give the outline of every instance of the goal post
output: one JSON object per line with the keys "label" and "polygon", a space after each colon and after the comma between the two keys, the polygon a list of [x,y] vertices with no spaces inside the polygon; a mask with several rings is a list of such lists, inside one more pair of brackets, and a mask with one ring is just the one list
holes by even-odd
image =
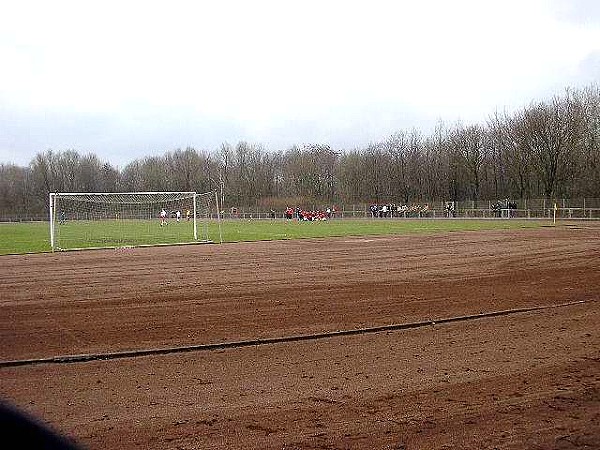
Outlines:
{"label": "goal post", "polygon": [[131,192],[109,193],[49,193],[50,245],[53,251],[89,248],[106,248],[179,244],[199,242],[213,242],[212,236],[216,234],[216,226],[213,226],[213,212],[216,208],[218,221],[218,206],[212,191],[207,193],[185,192]]}

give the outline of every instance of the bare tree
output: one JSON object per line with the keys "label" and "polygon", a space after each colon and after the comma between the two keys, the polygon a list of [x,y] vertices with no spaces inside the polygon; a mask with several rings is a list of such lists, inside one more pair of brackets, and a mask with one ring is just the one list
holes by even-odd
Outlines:
{"label": "bare tree", "polygon": [[341,154],[339,162],[339,194],[341,198],[349,202],[360,202],[365,200],[365,191],[366,181],[368,177],[364,169],[364,158],[361,152],[356,150]]}
{"label": "bare tree", "polygon": [[566,98],[554,97],[550,103],[541,102],[530,106],[522,112],[522,135],[524,147],[531,153],[535,169],[543,186],[543,195],[547,198],[552,198],[560,188],[565,188],[564,184],[573,173],[574,165],[574,159],[572,158],[582,141],[583,135],[583,119],[580,111],[570,94],[568,92]]}
{"label": "bare tree", "polygon": [[164,157],[147,157],[141,160],[136,160],[126,166],[123,172],[123,183],[126,189],[130,191],[166,191],[170,190],[170,184],[168,174],[168,167]]}
{"label": "bare tree", "polygon": [[364,151],[363,165],[365,173],[365,190],[363,195],[363,199],[372,202],[380,203],[389,200],[390,195],[389,184],[385,182],[389,180],[387,170],[388,159],[386,154],[383,150],[383,145],[379,143],[370,143]]}
{"label": "bare tree", "polygon": [[[488,122],[491,150],[494,168],[495,197],[508,196],[516,196],[521,199],[530,197],[531,191],[531,155],[529,147],[525,144],[523,134],[524,121],[520,115],[510,116],[506,113],[501,116],[497,113]],[[510,186],[513,195],[507,191],[506,185]]]}
{"label": "bare tree", "polygon": [[74,150],[38,152],[26,169],[11,165],[0,165],[0,212],[19,209],[40,213],[47,207],[48,192],[86,191],[217,190],[228,204],[242,206],[275,204],[275,196],[298,203],[367,202],[408,202],[438,199],[454,200],[513,197],[600,196],[600,87],[595,84],[581,90],[569,90],[549,101],[533,103],[513,114],[496,114],[483,125],[446,127],[441,122],[429,136],[422,136],[418,130],[397,132],[385,140],[348,151],[335,152],[327,144],[307,144],[276,152],[267,152],[262,145],[240,142],[234,147],[224,142],[215,152],[199,152],[192,148],[180,149],[133,161],[120,171],[92,154],[81,155]]}
{"label": "bare tree", "polygon": [[96,154],[88,154],[84,156],[77,158],[77,164],[78,166],[76,170],[77,174],[75,186],[74,187],[76,191],[85,192],[97,192],[101,191],[101,171],[102,165]]}
{"label": "bare tree", "polygon": [[165,154],[165,161],[168,168],[168,175],[170,183],[170,190],[177,191],[192,191],[197,179],[197,175],[201,170],[202,164],[199,156],[195,149],[189,147],[184,150],[179,149]]}
{"label": "bare tree", "polygon": [[578,190],[578,194],[586,196],[600,197],[600,85],[594,84],[585,88],[580,92],[574,92],[574,99],[582,117],[583,121],[583,125],[581,143],[581,150],[578,155],[579,156],[578,165],[580,169],[580,176],[575,180]]}
{"label": "bare tree", "polygon": [[470,198],[475,202],[478,200],[480,191],[480,178],[482,166],[485,158],[485,132],[482,126],[478,125],[472,125],[465,127],[457,125],[455,129],[451,132],[450,141],[459,158],[460,162],[464,167],[469,186]]}
{"label": "bare tree", "polygon": [[29,169],[10,164],[0,164],[0,220],[26,220],[30,218],[31,213],[44,210],[40,207],[40,202],[32,195],[31,188],[31,178]]}
{"label": "bare tree", "polygon": [[112,166],[106,161],[102,166],[100,170],[100,192],[117,192],[120,188],[121,178],[121,174],[116,168]]}
{"label": "bare tree", "polygon": [[426,197],[432,200],[437,198],[457,200],[457,196],[450,193],[455,192],[455,187],[451,181],[450,162],[448,155],[449,144],[448,143],[448,132],[443,122],[439,122],[436,126],[432,135],[425,138],[423,144],[423,148],[425,172],[425,180]]}
{"label": "bare tree", "polygon": [[390,190],[391,196],[395,199],[402,200],[405,204],[409,201],[411,194],[411,189],[409,185],[408,159],[409,145],[409,138],[405,132],[401,131],[389,137],[383,144],[386,152],[388,153],[389,162],[388,167],[390,180],[392,183]]}

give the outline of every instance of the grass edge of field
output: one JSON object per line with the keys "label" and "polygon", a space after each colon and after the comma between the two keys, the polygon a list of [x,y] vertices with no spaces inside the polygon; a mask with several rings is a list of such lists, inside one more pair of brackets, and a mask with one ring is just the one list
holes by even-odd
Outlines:
{"label": "grass edge of field", "polygon": [[[526,229],[534,229],[543,227],[554,226],[551,221],[539,219],[534,220],[530,219],[402,219],[390,221],[374,219],[345,219],[328,222],[322,224],[345,224],[343,229],[330,232],[317,232],[320,223],[289,221],[272,222],[271,220],[254,220],[223,222],[224,226],[231,225],[233,229],[225,235],[222,244],[250,242],[262,242],[282,240],[315,239],[323,239],[347,237],[376,236],[391,236],[415,234],[437,234],[451,232],[499,231],[503,230]],[[49,246],[49,240],[47,236],[39,239],[32,244],[2,248],[0,241],[0,256],[37,254],[42,253],[53,253]],[[206,242],[188,241],[190,242],[157,242],[141,245],[86,247],[76,250],[109,249],[113,248],[134,247],[191,245],[200,245]],[[312,227],[306,229],[304,233],[289,234],[285,233],[266,232],[266,228],[273,225],[288,226],[292,223],[299,226]],[[220,244],[217,225],[215,222],[213,233],[216,239],[212,239],[213,243]],[[236,232],[236,228],[242,227],[246,229],[245,233]],[[362,229],[356,230],[356,224],[364,225]],[[260,224],[262,229],[259,233],[255,228]],[[423,224],[436,224],[433,226],[423,226]],[[39,229],[41,223],[34,223]],[[365,229],[364,224],[370,225]]]}

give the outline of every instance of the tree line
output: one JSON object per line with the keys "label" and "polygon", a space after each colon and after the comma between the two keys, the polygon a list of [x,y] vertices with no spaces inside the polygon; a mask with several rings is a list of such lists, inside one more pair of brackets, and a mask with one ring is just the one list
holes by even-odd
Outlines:
{"label": "tree line", "polygon": [[485,123],[468,125],[439,123],[431,134],[425,135],[418,130],[402,130],[383,140],[352,149],[334,149],[325,144],[295,145],[285,150],[269,151],[261,145],[242,141],[234,145],[223,143],[218,149],[209,151],[190,148],[167,151],[163,156],[150,156],[138,159],[119,169],[94,154],[83,155],[74,150],[39,152],[26,168],[10,164],[0,164],[0,214],[3,218],[40,216],[46,213],[49,192],[189,191],[204,192],[216,190],[226,207],[260,206],[281,208],[287,205],[301,206],[305,204],[396,203],[505,199],[600,197],[600,87],[595,84],[580,89],[569,89],[549,100],[533,102],[515,112],[495,112]]}

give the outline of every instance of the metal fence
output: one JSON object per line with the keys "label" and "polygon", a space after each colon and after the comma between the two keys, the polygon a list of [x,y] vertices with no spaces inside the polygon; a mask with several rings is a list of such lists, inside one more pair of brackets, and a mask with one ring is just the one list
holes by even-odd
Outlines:
{"label": "metal fence", "polygon": [[[451,218],[480,219],[506,219],[510,218],[529,219],[553,219],[556,205],[556,219],[585,219],[600,220],[600,199],[561,199],[554,201],[543,199],[526,199],[507,202],[506,199],[499,201],[465,201],[455,202],[453,211],[447,211],[446,206],[447,202],[442,201],[417,203],[409,205],[394,205],[383,214],[374,216],[370,204],[354,204],[336,205],[332,215],[333,219],[344,218],[399,218],[404,219],[415,218],[428,219]],[[221,218],[226,219],[240,219],[244,220],[261,219],[284,218],[284,210],[276,210],[274,214],[270,211],[257,207],[231,208],[221,211]],[[314,205],[303,208],[313,211],[323,211],[332,206]],[[514,207],[506,208],[508,202]]]}
{"label": "metal fence", "polygon": [[[559,199],[555,201],[544,199],[527,199],[510,201],[515,208],[506,208],[506,199],[498,201],[487,200],[483,201],[455,201],[453,213],[446,209],[446,202],[442,201],[416,203],[408,205],[393,205],[392,212],[388,210],[386,214],[376,218],[396,218],[403,219],[416,218],[427,219],[452,218],[479,219],[508,218],[531,219],[552,219],[556,208],[556,218],[561,219],[600,220],[600,198],[583,198],[579,199]],[[238,207],[223,209],[220,213],[222,219],[273,219],[273,213],[260,207]],[[373,218],[371,204],[353,204],[335,205],[335,211],[332,215],[333,219],[346,218]],[[48,221],[48,214],[26,214],[17,216],[0,212],[0,222],[15,222]],[[321,205],[315,204],[303,208],[314,211],[324,211],[329,207],[333,209],[333,205]],[[284,218],[284,210],[275,210],[274,218]],[[217,219],[217,212],[213,210],[208,217]]]}

